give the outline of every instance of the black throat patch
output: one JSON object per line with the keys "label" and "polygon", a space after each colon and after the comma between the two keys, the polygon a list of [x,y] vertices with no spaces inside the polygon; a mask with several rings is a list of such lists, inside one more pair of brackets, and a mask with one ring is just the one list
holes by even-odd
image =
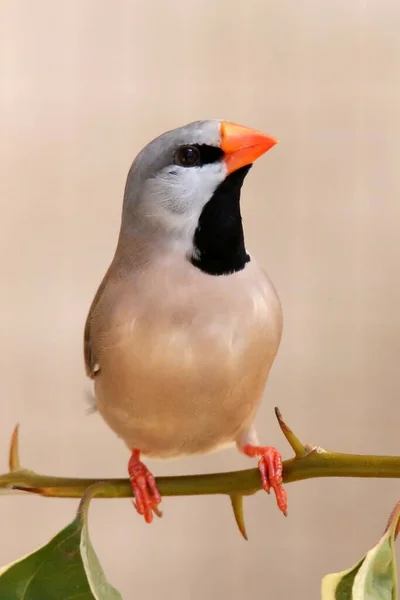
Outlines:
{"label": "black throat patch", "polygon": [[190,259],[194,266],[211,275],[227,275],[242,270],[250,260],[245,248],[244,238],[240,208],[240,194],[244,179],[252,165],[248,165],[230,174],[216,189],[213,195],[202,211],[194,237],[195,254]]}

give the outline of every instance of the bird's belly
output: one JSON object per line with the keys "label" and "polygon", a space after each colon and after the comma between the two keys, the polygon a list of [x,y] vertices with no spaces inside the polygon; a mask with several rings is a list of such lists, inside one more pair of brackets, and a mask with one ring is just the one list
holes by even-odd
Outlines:
{"label": "bird's belly", "polygon": [[96,398],[98,409],[108,424],[125,442],[129,448],[138,448],[147,456],[165,457],[206,452],[236,439],[240,432],[250,424],[260,401],[267,376],[279,343],[279,335],[275,341],[270,337],[275,335],[267,318],[257,322],[236,321],[236,328],[227,323],[190,325],[176,323],[148,322],[136,320],[134,327],[125,327],[110,334],[109,343],[113,345],[113,352],[105,352],[101,365],[101,371],[96,379]]}

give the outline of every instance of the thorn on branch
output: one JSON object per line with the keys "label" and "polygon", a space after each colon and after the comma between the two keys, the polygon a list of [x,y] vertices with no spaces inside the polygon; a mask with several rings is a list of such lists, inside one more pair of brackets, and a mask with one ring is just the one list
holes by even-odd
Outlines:
{"label": "thorn on branch", "polygon": [[307,449],[300,441],[297,437],[284,421],[281,413],[278,407],[275,407],[275,414],[281,429],[288,442],[292,448],[294,452],[296,457],[301,457],[307,455]]}
{"label": "thorn on branch", "polygon": [[230,498],[234,514],[235,520],[240,532],[245,540],[247,541],[248,539],[246,531],[244,519],[243,502],[243,495],[233,494],[229,496]]}
{"label": "thorn on branch", "polygon": [[10,472],[18,471],[21,467],[19,459],[19,424],[16,425],[13,431],[10,443],[9,458],[9,468]]}
{"label": "thorn on branch", "polygon": [[42,488],[19,485],[13,485],[11,486],[13,490],[23,492],[45,496],[44,489]]}

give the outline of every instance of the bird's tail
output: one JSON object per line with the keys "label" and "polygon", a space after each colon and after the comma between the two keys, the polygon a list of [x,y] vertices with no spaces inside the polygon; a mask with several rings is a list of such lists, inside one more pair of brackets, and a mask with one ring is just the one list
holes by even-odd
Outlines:
{"label": "bird's tail", "polygon": [[95,397],[94,392],[92,389],[86,388],[84,391],[84,396],[87,406],[86,411],[85,409],[85,414],[88,415],[94,414],[97,410],[96,400]]}

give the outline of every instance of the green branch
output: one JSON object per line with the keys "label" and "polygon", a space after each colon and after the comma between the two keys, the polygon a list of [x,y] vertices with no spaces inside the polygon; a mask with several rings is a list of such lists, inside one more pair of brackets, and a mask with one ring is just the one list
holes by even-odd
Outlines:
{"label": "green branch", "polygon": [[[400,478],[400,456],[383,456],[348,454],[327,451],[319,446],[303,445],[282,419],[279,409],[274,409],[282,431],[295,453],[294,457],[283,462],[283,481],[286,483],[319,477]],[[14,431],[11,441],[9,459],[10,472],[0,475],[0,489],[19,490],[51,497],[80,498],[90,486],[101,481],[101,485],[96,494],[96,498],[124,498],[133,496],[129,479],[105,479],[56,477],[39,474],[21,467],[19,459],[18,425]],[[253,468],[245,470],[213,474],[166,477],[157,477],[157,485],[162,496],[202,495],[207,494],[225,494],[230,496],[236,520],[240,530],[245,537],[242,500],[243,496],[254,494],[261,489],[259,469]]]}

